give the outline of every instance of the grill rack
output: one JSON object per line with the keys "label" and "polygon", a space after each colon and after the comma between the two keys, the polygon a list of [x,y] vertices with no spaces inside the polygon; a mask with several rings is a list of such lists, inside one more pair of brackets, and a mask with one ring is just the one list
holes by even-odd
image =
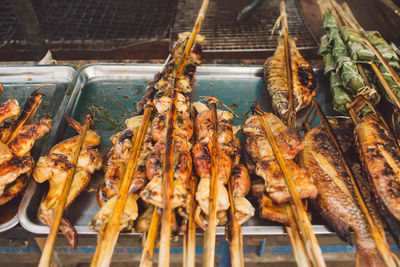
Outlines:
{"label": "grill rack", "polygon": [[[132,46],[139,43],[154,41],[168,37],[175,16],[177,0],[100,0],[87,0],[83,1],[77,0],[32,0],[33,5],[44,35],[51,50],[56,51],[108,51]],[[22,35],[18,28],[18,23],[7,0],[0,0],[0,34],[1,46],[8,46],[13,50],[18,52],[27,50],[26,44]]]}
{"label": "grill rack", "polygon": [[[52,51],[111,51],[134,46],[138,44],[169,38],[169,44],[172,45],[180,32],[191,30],[202,1],[192,0],[111,0],[31,0],[47,43]],[[277,32],[271,37],[270,32],[279,14],[279,0],[264,0],[246,21],[240,24],[236,23],[236,17],[242,8],[252,0],[211,0],[204,24],[201,33],[207,37],[203,47],[204,52],[245,52],[274,51],[276,46]],[[12,51],[19,52],[29,51],[16,19],[9,4],[8,0],[0,0],[0,47],[6,47]],[[318,43],[305,21],[297,0],[285,0],[287,8],[290,34],[298,39],[297,45],[299,49],[316,49]]]}
{"label": "grill rack", "polygon": [[[274,51],[277,43],[278,31],[275,31],[271,39],[271,32],[276,20],[280,16],[279,9],[280,0],[264,0],[243,23],[237,24],[236,17],[243,8],[253,0],[211,0],[201,31],[206,37],[203,47],[204,52],[245,52]],[[286,8],[288,15],[288,19],[289,31],[292,36],[297,38],[297,45],[299,49],[316,49],[318,43],[311,31],[303,16],[297,0],[285,0]],[[180,32],[191,30],[191,26],[197,15],[197,11],[200,7],[201,1],[183,0],[178,2],[177,11],[177,16],[173,25],[172,40],[176,40],[177,36]]]}

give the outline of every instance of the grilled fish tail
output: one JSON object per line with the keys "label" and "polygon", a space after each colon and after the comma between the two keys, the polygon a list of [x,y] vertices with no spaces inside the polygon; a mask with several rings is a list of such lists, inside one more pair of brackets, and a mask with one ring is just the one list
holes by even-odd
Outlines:
{"label": "grilled fish tail", "polygon": [[378,253],[372,240],[370,240],[372,245],[368,244],[364,244],[367,242],[364,242],[356,241],[357,245],[356,260],[356,265],[354,266],[362,266],[377,267],[386,266],[381,258]]}

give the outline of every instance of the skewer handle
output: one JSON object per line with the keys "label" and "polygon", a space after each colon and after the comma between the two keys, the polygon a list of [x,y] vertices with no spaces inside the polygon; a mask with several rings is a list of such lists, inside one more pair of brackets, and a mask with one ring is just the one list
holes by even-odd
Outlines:
{"label": "skewer handle", "polygon": [[159,225],[160,216],[157,208],[155,206],[154,208],[151,221],[146,240],[145,245],[142,252],[141,261],[139,267],[149,267],[153,266],[153,262],[154,252],[156,244]]}
{"label": "skewer handle", "polygon": [[212,101],[210,105],[211,109],[211,121],[213,125],[212,143],[211,152],[211,173],[210,192],[209,207],[208,222],[206,231],[204,237],[204,242],[203,263],[203,267],[210,267],[214,266],[215,250],[216,233],[217,215],[217,205],[218,179],[218,156],[217,158],[218,151],[218,127],[217,106],[216,102]]}
{"label": "skewer handle", "polygon": [[194,217],[196,207],[195,192],[196,194],[197,184],[197,178],[193,176],[192,175],[190,182],[190,194],[191,196],[189,210],[189,215],[188,222],[187,231],[184,238],[185,243],[184,258],[184,267],[195,267],[195,262],[196,234],[196,226],[195,222]]}
{"label": "skewer handle", "polygon": [[51,224],[50,232],[46,240],[38,266],[41,267],[46,267],[50,266],[53,251],[58,232],[61,219],[63,214],[67,199],[73,179],[75,172],[78,159],[85,139],[86,134],[92,122],[92,115],[86,115],[85,123],[79,137],[71,162],[74,166],[68,170],[67,177],[64,183],[63,188],[59,202],[56,211],[54,220],[52,226]]}

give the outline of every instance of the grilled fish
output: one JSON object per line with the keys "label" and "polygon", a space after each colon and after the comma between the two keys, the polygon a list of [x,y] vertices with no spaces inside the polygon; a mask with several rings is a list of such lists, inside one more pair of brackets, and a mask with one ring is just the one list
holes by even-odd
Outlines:
{"label": "grilled fish", "polygon": [[387,129],[375,114],[368,114],[359,121],[355,127],[354,134],[356,138],[357,147],[359,151],[360,159],[362,160],[363,168],[368,176],[371,184],[376,196],[383,204],[386,209],[400,222],[400,151],[395,142],[395,140],[389,129]]}
{"label": "grilled fish", "polygon": [[[283,119],[289,108],[289,95],[287,83],[287,77],[285,56],[284,39],[281,37],[278,45],[273,57],[267,60],[264,65],[264,76],[268,91],[272,99],[272,105],[274,109],[281,118]],[[294,106],[296,112],[309,105],[313,97],[316,93],[316,81],[315,74],[309,63],[301,56],[296,46],[296,40],[290,37],[291,67],[293,82]]]}
{"label": "grilled fish", "polygon": [[327,133],[320,125],[311,130],[305,135],[304,142],[304,149],[301,153],[301,157],[300,161],[304,167],[308,168],[309,172],[313,179],[315,184],[318,189],[318,196],[316,202],[322,214],[336,231],[338,235],[346,240],[350,240],[350,229],[354,231],[355,235],[357,248],[356,261],[361,266],[385,266],[379,255],[374,242],[369,232],[368,226],[365,218],[354,195],[350,180],[335,146]]}

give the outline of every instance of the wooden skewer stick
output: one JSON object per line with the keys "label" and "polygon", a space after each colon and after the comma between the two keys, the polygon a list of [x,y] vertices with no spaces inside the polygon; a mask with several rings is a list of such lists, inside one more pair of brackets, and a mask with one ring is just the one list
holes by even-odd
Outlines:
{"label": "wooden skewer stick", "polygon": [[93,120],[91,115],[86,115],[85,123],[79,135],[71,161],[73,167],[69,169],[67,173],[67,177],[63,185],[62,191],[57,207],[55,215],[54,220],[50,228],[50,232],[46,240],[39,263],[38,267],[46,267],[50,266],[52,255],[60,224],[70,189],[75,173],[76,167],[81,150],[84,143],[85,137],[88,130]]}
{"label": "wooden skewer stick", "polygon": [[312,262],[316,266],[327,266],[323,258],[321,250],[304,207],[302,202],[300,198],[293,180],[285,160],[282,155],[277,145],[273,135],[270,128],[263,115],[258,115],[261,125],[262,125],[273,151],[285,180],[295,208],[293,210],[296,220],[303,237],[303,240],[308,251]]}
{"label": "wooden skewer stick", "polygon": [[203,254],[203,267],[210,267],[214,266],[215,250],[216,231],[217,219],[217,206],[218,180],[218,139],[218,126],[217,105],[213,100],[210,104],[211,114],[211,120],[213,127],[212,141],[211,150],[211,175],[210,188],[209,207],[208,222],[206,231],[204,235]]}
{"label": "wooden skewer stick", "polygon": [[184,258],[183,267],[195,267],[195,259],[196,237],[196,226],[195,222],[194,217],[196,206],[195,194],[197,187],[197,178],[192,175],[190,182],[190,191],[191,197],[189,207],[189,212],[187,226],[187,230],[184,237],[184,243],[185,241],[184,250]]}
{"label": "wooden skewer stick", "polygon": [[235,219],[235,208],[233,194],[232,190],[231,181],[229,180],[227,184],[228,186],[228,193],[230,205],[229,210],[229,220],[227,226],[227,235],[230,249],[231,263],[231,267],[244,267],[244,263],[243,250],[241,244],[241,225],[239,225],[237,219]]}
{"label": "wooden skewer stick", "polygon": [[183,55],[180,59],[178,67],[174,77],[171,95],[171,102],[168,114],[167,129],[167,143],[165,152],[165,156],[163,172],[162,188],[163,200],[164,198],[161,219],[160,247],[159,256],[159,266],[169,267],[170,244],[172,209],[171,205],[172,201],[173,185],[173,174],[172,157],[174,142],[175,126],[177,107],[177,84],[183,72],[186,65],[187,56],[188,57],[196,37],[200,30],[202,22],[204,18],[210,0],[203,0],[203,2],[192,31],[187,42]]}
{"label": "wooden skewer stick", "polygon": [[145,109],[139,130],[131,153],[130,154],[127,165],[125,169],[117,200],[109,222],[106,227],[104,233],[100,233],[101,236],[96,249],[91,265],[92,267],[97,266],[109,266],[112,258],[114,248],[118,239],[120,231],[120,220],[125,207],[125,205],[129,189],[133,178],[133,174],[137,167],[136,163],[141,149],[150,118],[153,106],[149,100]]}
{"label": "wooden skewer stick", "polygon": [[140,263],[139,267],[149,267],[153,266],[154,250],[156,246],[160,217],[159,211],[157,207],[154,207],[154,208],[151,221],[146,240],[145,245],[143,249]]}
{"label": "wooden skewer stick", "polygon": [[290,228],[289,226],[285,226],[286,231],[289,237],[290,242],[292,247],[294,256],[296,260],[298,266],[303,267],[311,267],[311,264],[304,246],[297,223],[292,210],[294,208],[291,204],[286,203],[282,205],[285,211],[286,216],[289,218],[289,222]]}

